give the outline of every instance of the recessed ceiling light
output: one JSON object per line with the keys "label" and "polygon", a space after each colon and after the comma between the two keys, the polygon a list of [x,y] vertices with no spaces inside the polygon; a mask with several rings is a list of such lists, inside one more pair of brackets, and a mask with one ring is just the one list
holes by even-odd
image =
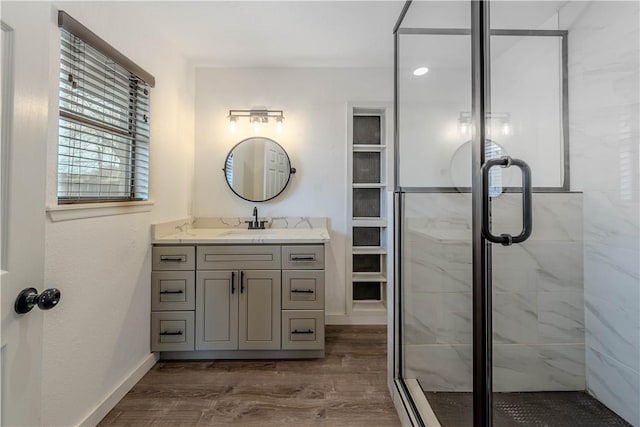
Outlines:
{"label": "recessed ceiling light", "polygon": [[413,71],[413,74],[416,76],[421,76],[427,74],[429,70],[427,67],[419,67]]}

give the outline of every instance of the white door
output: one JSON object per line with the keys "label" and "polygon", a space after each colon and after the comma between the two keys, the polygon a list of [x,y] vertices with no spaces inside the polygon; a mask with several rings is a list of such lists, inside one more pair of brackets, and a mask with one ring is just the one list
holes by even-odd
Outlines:
{"label": "white door", "polygon": [[45,185],[49,67],[47,32],[49,28],[43,28],[41,17],[47,8],[6,3],[2,4],[2,35],[1,106],[2,112],[1,135],[1,208],[0,212],[1,234],[1,270],[0,285],[1,345],[0,393],[2,426],[41,426],[41,382],[43,311],[36,308],[26,314],[17,314],[14,310],[14,302],[22,289],[32,287],[44,291],[44,265]]}
{"label": "white door", "polygon": [[285,184],[288,177],[287,163],[285,155],[281,150],[267,144],[265,151],[264,164],[265,177],[264,186],[264,198],[269,199],[273,197],[281,191]]}

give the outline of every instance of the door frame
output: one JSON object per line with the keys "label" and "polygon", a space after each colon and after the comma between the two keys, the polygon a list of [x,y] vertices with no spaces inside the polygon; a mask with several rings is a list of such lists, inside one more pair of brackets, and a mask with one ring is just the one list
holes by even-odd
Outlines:
{"label": "door frame", "polygon": [[493,391],[492,370],[492,300],[491,245],[483,236],[482,229],[484,202],[483,198],[481,168],[485,161],[486,121],[487,113],[491,111],[490,86],[490,0],[471,0],[472,102],[472,123],[476,125],[472,138],[472,293],[473,391],[473,426],[492,426]]}

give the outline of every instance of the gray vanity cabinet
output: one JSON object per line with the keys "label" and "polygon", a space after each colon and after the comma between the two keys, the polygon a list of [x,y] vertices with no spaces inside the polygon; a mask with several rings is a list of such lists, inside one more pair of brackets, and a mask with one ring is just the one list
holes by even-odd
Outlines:
{"label": "gray vanity cabinet", "polygon": [[196,350],[267,350],[280,349],[280,317],[281,279],[279,270],[223,270],[221,271],[198,271],[196,277]]}
{"label": "gray vanity cabinet", "polygon": [[324,353],[324,298],[325,294],[324,245],[207,244],[153,246],[151,350],[161,352],[168,358],[211,358],[322,357]]}

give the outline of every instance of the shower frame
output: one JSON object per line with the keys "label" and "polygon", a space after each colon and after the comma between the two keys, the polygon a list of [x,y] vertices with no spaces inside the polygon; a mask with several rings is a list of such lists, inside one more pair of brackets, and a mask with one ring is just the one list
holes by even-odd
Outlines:
{"label": "shower frame", "polygon": [[[408,193],[472,193],[472,218],[473,282],[472,286],[473,362],[473,426],[491,426],[493,409],[492,394],[492,308],[491,245],[482,234],[483,207],[480,168],[485,162],[485,143],[487,139],[487,114],[490,110],[490,36],[514,36],[559,37],[561,42],[561,112],[563,168],[562,173],[562,185],[555,187],[532,187],[534,193],[570,193],[569,105],[568,97],[568,30],[542,30],[490,29],[490,0],[470,0],[471,12],[471,29],[457,28],[400,28],[412,2],[407,0],[393,29],[394,39],[394,227],[395,259],[393,333],[393,387],[411,419],[419,425],[424,425],[419,409],[403,376],[402,310],[403,306],[402,283],[402,226],[404,195]],[[472,187],[402,187],[400,183],[399,87],[398,66],[399,68],[400,35],[471,35],[472,122],[476,124],[477,131],[472,139]],[[522,187],[505,187],[502,191],[514,193],[522,192]],[[490,213],[490,205],[485,212]]]}

